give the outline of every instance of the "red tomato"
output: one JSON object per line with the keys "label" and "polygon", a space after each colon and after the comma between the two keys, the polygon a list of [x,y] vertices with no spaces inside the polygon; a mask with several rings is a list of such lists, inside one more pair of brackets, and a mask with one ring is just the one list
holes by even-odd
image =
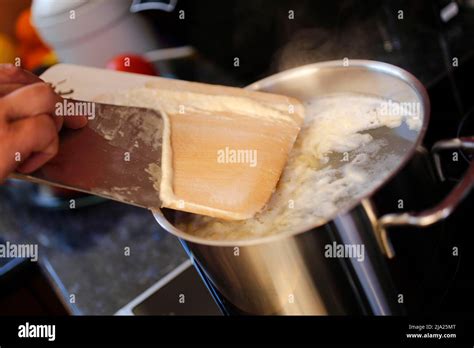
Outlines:
{"label": "red tomato", "polygon": [[115,57],[107,63],[106,68],[108,69],[127,72],[143,74],[150,75],[158,75],[153,65],[145,59],[138,55],[130,54],[123,54]]}

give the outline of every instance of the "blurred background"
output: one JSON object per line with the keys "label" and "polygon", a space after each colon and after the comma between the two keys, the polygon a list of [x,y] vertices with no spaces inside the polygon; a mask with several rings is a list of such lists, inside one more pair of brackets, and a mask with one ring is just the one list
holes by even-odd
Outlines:
{"label": "blurred background", "polygon": [[[52,65],[61,62],[241,87],[278,71],[315,62],[338,59],[372,59],[394,64],[414,74],[427,87],[432,104],[432,119],[425,141],[427,148],[439,139],[474,134],[472,81],[474,76],[474,0],[367,1],[343,0],[320,1],[298,0],[199,1],[59,0],[0,0],[0,63],[12,63],[39,74]],[[14,181],[9,181],[0,187],[0,241],[39,244],[39,263],[16,259],[0,259],[0,313],[5,314],[203,314],[217,314],[217,307],[189,262],[177,239],[160,229],[151,214],[145,210],[73,192]],[[473,226],[466,215],[473,202],[472,194],[458,213],[445,224],[437,227],[434,242],[408,240],[406,235],[396,238],[408,261],[395,260],[392,267],[406,270],[396,283],[403,292],[415,294],[408,306],[410,312],[469,312],[474,310],[469,258],[455,260],[440,256],[454,245],[469,249],[472,238],[464,226]],[[446,191],[458,181],[470,158],[468,153],[461,153],[461,160],[451,168]],[[183,306],[178,305],[178,295],[184,292],[196,299]],[[76,199],[76,209],[69,209],[70,198]],[[428,250],[421,261],[415,251]],[[420,206],[431,204],[420,197]],[[125,247],[130,249],[130,256],[124,256]]]}

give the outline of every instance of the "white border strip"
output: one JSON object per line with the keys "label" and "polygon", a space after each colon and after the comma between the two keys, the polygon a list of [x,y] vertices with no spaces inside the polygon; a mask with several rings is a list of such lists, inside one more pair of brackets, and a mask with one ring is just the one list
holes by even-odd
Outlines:
{"label": "white border strip", "polygon": [[138,305],[180,274],[193,265],[192,260],[188,259],[158,281],[123,307],[118,310],[114,315],[135,315],[132,310]]}

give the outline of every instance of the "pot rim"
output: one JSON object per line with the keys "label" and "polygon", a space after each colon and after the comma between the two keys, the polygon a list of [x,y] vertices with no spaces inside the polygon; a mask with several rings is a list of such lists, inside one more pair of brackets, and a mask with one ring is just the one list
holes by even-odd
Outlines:
{"label": "pot rim", "polygon": [[342,68],[363,68],[394,76],[402,80],[408,84],[418,96],[423,108],[423,121],[417,137],[411,148],[405,155],[397,166],[391,172],[386,178],[359,199],[348,205],[343,209],[338,210],[324,221],[316,224],[310,223],[303,225],[299,228],[294,230],[259,237],[240,240],[216,240],[193,236],[178,229],[164,217],[161,211],[152,211],[155,218],[160,225],[162,227],[179,238],[192,243],[211,246],[230,247],[250,246],[260,244],[272,242],[295,236],[323,226],[332,221],[338,216],[345,215],[356,207],[360,205],[362,201],[373,196],[379,190],[395,177],[413,157],[417,149],[421,144],[426,132],[429,123],[430,113],[430,103],[427,91],[421,82],[413,75],[407,71],[394,65],[378,61],[368,60],[350,60],[348,66],[343,66],[343,60],[332,60],[304,65],[277,73],[255,82],[244,88],[258,91],[277,80],[279,81],[292,78],[299,75],[304,75],[311,71],[327,68],[341,67]]}

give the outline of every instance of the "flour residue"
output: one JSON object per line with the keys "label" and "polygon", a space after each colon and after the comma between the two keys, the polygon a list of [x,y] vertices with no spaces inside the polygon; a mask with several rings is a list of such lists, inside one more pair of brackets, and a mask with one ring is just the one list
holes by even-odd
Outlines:
{"label": "flour residue", "polygon": [[264,210],[251,219],[240,221],[228,221],[197,215],[182,216],[178,227],[190,234],[209,239],[230,240],[254,238],[298,229],[309,224],[315,225],[323,223],[340,210],[358,200],[382,182],[399,164],[404,154],[412,147],[412,142],[401,139],[395,141],[393,129],[405,123],[411,130],[418,131],[421,125],[421,114],[405,114],[395,115],[382,112],[386,100],[376,97],[353,94],[341,94],[317,98],[305,104],[306,116],[305,121],[274,194]]}
{"label": "flour residue", "polygon": [[100,196],[109,197],[121,201],[127,201],[132,203],[136,203],[132,198],[140,188],[139,186],[121,187],[117,187],[115,186],[108,189],[92,189],[93,193]]}
{"label": "flour residue", "polygon": [[107,103],[121,105],[154,108],[158,108],[169,114],[177,114],[194,113],[214,115],[217,113],[224,115],[226,113],[240,113],[246,116],[293,122],[293,118],[295,114],[300,114],[294,110],[291,113],[292,107],[297,109],[298,105],[291,105],[288,103],[282,103],[258,101],[248,97],[227,95],[214,95],[185,91],[181,91],[168,89],[143,87],[139,87],[129,90],[121,91],[108,95],[101,96],[100,100]]}
{"label": "flour residue", "polygon": [[[158,110],[138,108],[118,108],[112,105],[98,104],[96,108],[97,118],[95,122],[88,126],[106,139],[113,145],[132,152],[139,147],[139,142],[151,147],[155,150],[160,151],[162,144],[163,122],[163,116]],[[110,96],[100,96],[95,100],[103,103],[127,106],[137,106],[126,103],[111,102]]]}

